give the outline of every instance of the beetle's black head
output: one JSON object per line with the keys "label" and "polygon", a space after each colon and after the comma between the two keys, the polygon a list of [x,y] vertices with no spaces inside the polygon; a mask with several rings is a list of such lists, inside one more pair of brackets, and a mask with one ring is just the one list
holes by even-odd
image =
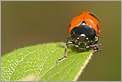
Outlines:
{"label": "beetle's black head", "polygon": [[96,34],[93,28],[92,28],[87,25],[80,25],[75,27],[74,27],[71,32],[70,34],[72,37],[76,37],[82,34],[86,35],[86,37],[87,37],[91,40],[93,40],[95,38]]}
{"label": "beetle's black head", "polygon": [[70,39],[72,43],[73,43],[75,47],[80,48],[85,50],[85,49],[89,48],[89,44],[90,46],[95,40],[96,33],[95,33],[94,29],[90,27],[85,24],[81,24],[83,25],[75,26],[77,27],[73,28],[70,34]]}

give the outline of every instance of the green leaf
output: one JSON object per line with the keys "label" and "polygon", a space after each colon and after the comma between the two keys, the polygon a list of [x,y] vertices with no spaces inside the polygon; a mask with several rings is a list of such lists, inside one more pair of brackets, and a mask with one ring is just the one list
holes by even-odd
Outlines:
{"label": "green leaf", "polygon": [[29,81],[40,80],[72,80],[74,81],[78,79],[78,77],[83,70],[85,66],[86,66],[88,62],[91,58],[92,54],[92,50],[91,50],[84,52],[79,52],[73,49],[69,48],[68,51],[68,58],[64,60],[57,63],[56,62],[59,58],[63,57],[64,52],[64,48],[57,46],[60,44],[66,45],[64,43],[60,42],[58,43],[49,43],[36,45],[22,48],[16,50],[3,56],[2,57],[2,75],[1,79],[4,81],[11,80],[25,80]]}

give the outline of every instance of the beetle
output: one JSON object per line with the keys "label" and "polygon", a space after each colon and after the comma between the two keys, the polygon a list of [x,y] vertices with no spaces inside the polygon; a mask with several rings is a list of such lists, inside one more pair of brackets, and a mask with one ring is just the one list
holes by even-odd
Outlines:
{"label": "beetle", "polygon": [[80,51],[85,51],[89,49],[93,49],[93,53],[97,52],[98,50],[99,52],[99,47],[97,43],[98,43],[99,39],[100,27],[100,22],[97,16],[91,12],[89,11],[83,11],[83,12],[74,18],[72,20],[68,29],[69,37],[67,39],[65,47],[64,45],[65,50],[64,52],[64,56],[57,61],[60,61],[66,58],[67,58],[68,54],[67,49],[69,46],[70,45],[74,46],[75,47]]}

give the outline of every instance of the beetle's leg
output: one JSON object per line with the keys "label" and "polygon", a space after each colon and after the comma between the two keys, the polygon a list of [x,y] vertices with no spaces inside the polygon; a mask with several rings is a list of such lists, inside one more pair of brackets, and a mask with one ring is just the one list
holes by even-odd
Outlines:
{"label": "beetle's leg", "polygon": [[68,55],[67,50],[67,45],[65,45],[64,48],[64,56],[56,61],[57,64],[59,61],[65,60],[63,59],[67,58]]}
{"label": "beetle's leg", "polygon": [[98,52],[96,51],[100,51],[99,46],[97,46],[102,44],[94,44],[89,46],[93,49],[93,53]]}
{"label": "beetle's leg", "polygon": [[93,49],[93,53],[96,53],[99,49],[98,45],[96,46],[94,46]]}
{"label": "beetle's leg", "polygon": [[68,50],[67,50],[69,45],[73,45],[74,46],[73,42],[72,42],[70,37],[68,37],[67,41],[65,46],[61,46],[64,47],[64,56],[56,61],[56,63],[65,59],[68,57]]}
{"label": "beetle's leg", "polygon": [[65,45],[62,44],[58,44],[59,47],[65,48]]}
{"label": "beetle's leg", "polygon": [[69,47],[67,46],[71,44],[73,46],[75,45],[71,42],[71,38],[69,37],[68,36],[66,43],[66,45],[58,44],[59,47],[65,48],[65,46]]}

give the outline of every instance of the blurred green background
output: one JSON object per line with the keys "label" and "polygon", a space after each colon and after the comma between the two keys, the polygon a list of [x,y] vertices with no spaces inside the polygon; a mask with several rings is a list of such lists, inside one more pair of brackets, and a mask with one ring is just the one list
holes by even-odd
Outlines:
{"label": "blurred green background", "polygon": [[84,70],[82,74],[79,78],[79,80],[83,80],[87,81],[91,80],[110,81],[117,81],[121,80],[121,2],[119,1],[96,1],[98,2],[92,1],[50,1],[52,2],[46,1],[42,1],[38,2],[38,1],[34,2],[34,1],[27,2],[23,1],[24,2],[14,1],[9,2],[7,1],[2,1],[1,4],[1,14],[2,20],[1,18],[2,30],[2,55],[3,55],[12,51],[18,48],[38,44],[50,42],[55,42],[66,41],[66,40],[68,36],[68,32],[67,30],[71,20],[83,11],[86,10],[90,11],[96,14],[101,22],[101,28],[100,39],[99,43],[103,43],[101,47],[100,45],[101,51],[95,54],[90,62]]}

